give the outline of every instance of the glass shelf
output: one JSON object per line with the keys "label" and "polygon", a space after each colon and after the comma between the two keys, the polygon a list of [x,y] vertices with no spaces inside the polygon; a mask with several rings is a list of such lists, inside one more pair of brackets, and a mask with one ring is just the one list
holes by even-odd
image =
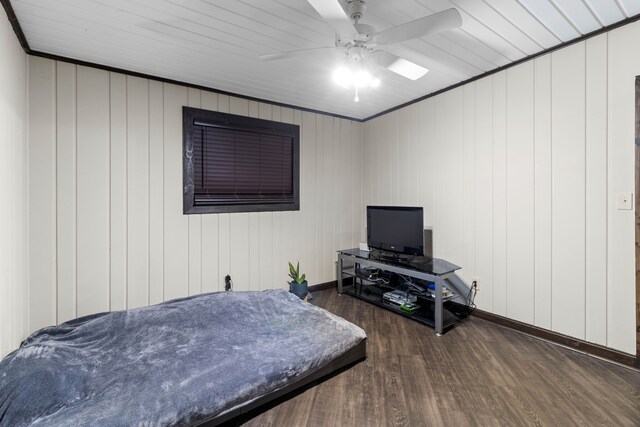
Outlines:
{"label": "glass shelf", "polygon": [[[356,248],[338,251],[338,292],[347,294],[387,309],[406,317],[434,327],[437,335],[441,335],[444,331],[453,325],[458,318],[449,309],[460,314],[458,304],[466,305],[465,296],[468,292],[468,286],[454,274],[460,267],[445,260],[418,256],[404,256],[400,257],[377,251],[368,252]],[[410,312],[404,311],[401,307],[383,298],[384,293],[395,290],[405,291],[416,297],[419,308]],[[447,295],[435,295],[436,290],[432,289],[432,284],[438,289],[447,290]]]}

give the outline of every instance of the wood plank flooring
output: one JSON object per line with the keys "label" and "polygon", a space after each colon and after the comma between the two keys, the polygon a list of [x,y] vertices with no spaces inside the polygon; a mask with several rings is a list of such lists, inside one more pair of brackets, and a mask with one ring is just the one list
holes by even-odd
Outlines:
{"label": "wood plank flooring", "polygon": [[362,327],[368,334],[367,359],[345,371],[246,421],[245,426],[492,426],[587,426],[591,425],[640,426],[640,372],[563,348],[475,318],[464,321],[441,337],[436,337],[433,329],[346,295],[338,296],[333,289],[314,294],[314,303]]}

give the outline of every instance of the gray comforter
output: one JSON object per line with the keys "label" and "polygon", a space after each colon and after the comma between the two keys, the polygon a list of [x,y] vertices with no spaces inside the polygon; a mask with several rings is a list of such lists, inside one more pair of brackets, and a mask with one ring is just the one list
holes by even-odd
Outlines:
{"label": "gray comforter", "polygon": [[138,309],[92,315],[40,330],[26,339],[20,347],[0,362],[0,426],[38,425],[145,426],[193,424],[231,410],[281,387],[338,356],[364,339],[366,334],[360,328],[320,308],[313,306],[282,290],[258,292],[227,292],[199,295]]}

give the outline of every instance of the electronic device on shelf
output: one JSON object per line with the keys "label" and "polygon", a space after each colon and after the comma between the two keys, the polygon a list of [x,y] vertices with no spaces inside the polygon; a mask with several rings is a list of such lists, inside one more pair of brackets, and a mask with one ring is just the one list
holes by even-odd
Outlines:
{"label": "electronic device on shelf", "polygon": [[[455,309],[461,301],[466,311],[468,304],[464,297],[469,291],[462,280],[457,277],[455,273],[460,267],[447,261],[418,255],[404,256],[410,258],[409,262],[386,261],[379,258],[377,252],[364,252],[357,248],[338,251],[338,278],[337,289],[340,294],[344,293],[405,316],[418,322],[434,327],[436,335],[440,335],[461,318],[462,309]],[[442,293],[436,296],[437,288],[442,289]],[[403,264],[412,264],[410,269]],[[423,234],[416,230],[418,236]],[[458,299],[455,303],[451,300]]]}
{"label": "electronic device on shelf", "polygon": [[[428,289],[428,293],[431,297],[435,298],[436,294],[436,289],[435,284],[431,283],[433,284],[429,284]],[[453,292],[445,287],[443,287],[442,292],[444,298],[445,298],[453,296]]]}
{"label": "electronic device on shelf", "polygon": [[367,245],[372,248],[388,252],[388,254],[380,254],[380,258],[388,257],[393,261],[405,260],[400,254],[422,256],[424,252],[423,233],[423,207],[382,206],[367,206]]}
{"label": "electronic device on shelf", "polygon": [[399,290],[395,290],[393,291],[387,292],[383,294],[383,300],[394,304],[401,305],[406,305],[410,303],[413,303],[417,301],[417,297],[415,295]]}
{"label": "electronic device on shelf", "polygon": [[420,307],[420,305],[413,303],[406,303],[402,305],[401,304],[400,309],[403,311],[409,313],[411,313],[419,309]]}

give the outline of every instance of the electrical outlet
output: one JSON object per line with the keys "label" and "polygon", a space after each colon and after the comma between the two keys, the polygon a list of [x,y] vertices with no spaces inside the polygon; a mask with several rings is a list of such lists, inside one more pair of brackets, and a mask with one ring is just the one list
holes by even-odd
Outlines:
{"label": "electrical outlet", "polygon": [[232,288],[232,284],[231,277],[228,273],[224,278],[225,286],[225,291],[230,291]]}

